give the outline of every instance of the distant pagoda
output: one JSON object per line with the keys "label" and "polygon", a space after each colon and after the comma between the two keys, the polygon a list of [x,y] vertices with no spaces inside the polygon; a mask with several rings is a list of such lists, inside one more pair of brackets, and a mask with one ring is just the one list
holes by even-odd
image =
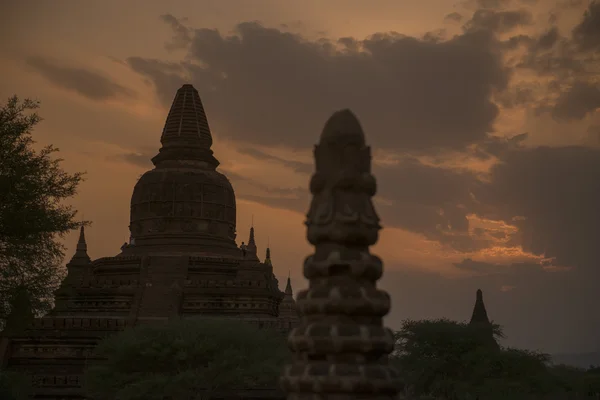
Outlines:
{"label": "distant pagoda", "polygon": [[162,132],[160,150],[152,160],[155,167],[143,174],[135,186],[131,200],[130,219],[130,241],[122,246],[120,253],[112,257],[103,257],[92,261],[88,255],[84,227],[81,228],[75,254],[67,265],[68,274],[55,294],[55,307],[46,317],[36,319],[27,328],[15,330],[8,326],[0,337],[0,366],[24,371],[32,375],[36,398],[51,399],[83,399],[82,380],[84,365],[93,358],[93,349],[103,337],[141,323],[166,321],[178,317],[209,316],[242,319],[259,326],[288,332],[298,321],[294,299],[279,289],[274,273],[269,248],[264,263],[258,259],[253,225],[251,229],[247,249],[244,253],[236,243],[236,204],[234,190],[226,176],[216,170],[219,164],[211,149],[212,137],[203,106],[197,90],[187,83],[177,91]]}
{"label": "distant pagoda", "polygon": [[493,323],[489,320],[483,298],[483,293],[481,289],[478,289],[476,293],[476,299],[471,318],[469,325],[476,328],[481,330],[482,339],[486,345],[489,345],[495,347],[500,347],[494,337],[493,330]]}

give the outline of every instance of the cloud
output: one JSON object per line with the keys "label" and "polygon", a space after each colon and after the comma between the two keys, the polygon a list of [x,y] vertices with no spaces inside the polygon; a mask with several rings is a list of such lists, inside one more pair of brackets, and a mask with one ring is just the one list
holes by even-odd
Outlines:
{"label": "cloud", "polygon": [[370,136],[381,146],[398,149],[460,148],[484,138],[491,131],[499,109],[491,99],[493,92],[505,88],[508,82],[508,72],[503,66],[493,34],[485,31],[467,32],[446,41],[414,38],[392,33],[379,33],[365,39],[346,38],[337,42],[325,39],[311,41],[299,35],[249,22],[239,24],[232,35],[224,35],[212,29],[195,29],[185,62],[172,64],[132,56],[128,61],[132,69],[147,77],[156,87],[159,97],[168,105],[177,87],[185,80],[193,82],[202,95],[213,126],[223,135],[236,140],[247,140],[250,136],[255,144],[270,146],[308,147],[313,144],[319,127],[315,122],[324,120],[336,109],[350,107],[359,115]]}
{"label": "cloud", "polygon": [[468,30],[482,30],[491,31],[499,33],[509,33],[517,27],[531,25],[533,21],[533,18],[530,11],[525,9],[504,11],[496,11],[488,9],[480,9],[475,12],[470,20],[463,26]]}
{"label": "cloud", "polygon": [[151,161],[153,155],[146,153],[130,152],[132,153],[128,153],[122,154],[111,158],[121,161],[123,161],[136,166],[146,168],[153,168],[153,165]]}
{"label": "cloud", "polygon": [[251,147],[243,147],[236,150],[240,153],[248,155],[256,159],[268,161],[284,165],[288,168],[295,172],[309,174],[313,172],[314,168],[312,165],[297,161],[291,160],[286,160],[276,156],[272,155]]}
{"label": "cloud", "polygon": [[114,82],[109,78],[99,73],[83,68],[60,65],[41,57],[29,57],[26,62],[45,78],[52,83],[63,88],[77,93],[94,101],[102,101],[122,97],[134,97],[135,93],[130,89],[120,85]]}
{"label": "cloud", "polygon": [[461,22],[463,19],[464,18],[460,13],[456,12],[453,12],[445,16],[444,20],[448,22]]}
{"label": "cloud", "polygon": [[146,83],[154,86],[159,97],[163,104],[170,106],[175,92],[182,84],[186,83],[185,73],[185,66],[179,63],[167,62],[156,60],[151,60],[138,57],[129,57],[126,62],[132,69],[147,78]]}
{"label": "cloud", "polygon": [[481,184],[474,192],[475,197],[483,206],[477,211],[481,216],[509,222],[520,229],[514,240],[526,251],[557,260],[558,265],[573,266],[600,275],[600,256],[596,244],[600,239],[600,207],[600,184],[600,149],[573,146],[556,148],[546,147],[516,149],[504,154],[502,162],[496,165],[492,170],[489,182]]}
{"label": "cloud", "polygon": [[551,112],[553,117],[559,120],[565,120],[582,119],[600,107],[600,86],[594,84],[583,82],[577,82],[566,91],[561,93],[554,107]]}
{"label": "cloud", "polygon": [[600,2],[596,0],[592,0],[589,5],[587,10],[581,22],[575,26],[572,32],[573,38],[576,44],[584,51],[596,50],[600,50]]}
{"label": "cloud", "polygon": [[182,22],[170,14],[165,14],[160,17],[162,21],[168,24],[172,29],[174,34],[171,42],[167,43],[165,46],[167,50],[176,50],[186,48],[190,44],[191,40],[190,30],[184,26]]}
{"label": "cloud", "polygon": [[510,4],[510,0],[476,0],[476,4],[478,8],[485,9],[501,9],[509,5]]}
{"label": "cloud", "polygon": [[[127,64],[148,79],[165,105],[170,104],[173,94],[184,81],[191,81],[200,92],[212,125],[219,134],[237,141],[241,153],[309,175],[313,166],[280,158],[260,149],[281,146],[304,150],[313,146],[325,120],[336,108],[351,107],[359,116],[371,145],[399,155],[402,160],[392,165],[376,163],[373,170],[379,184],[378,209],[385,225],[420,234],[449,248],[465,254],[501,246],[520,248],[535,255],[555,259],[557,264],[595,272],[600,261],[593,243],[599,241],[598,216],[600,169],[598,149],[580,147],[526,148],[527,133],[506,137],[492,136],[500,107],[526,107],[551,112],[559,120],[582,118],[596,108],[595,90],[586,71],[591,68],[570,37],[561,37],[557,28],[549,27],[536,35],[519,34],[503,42],[496,36],[533,23],[530,11],[510,9],[505,2],[481,4],[460,34],[450,39],[414,38],[395,33],[376,33],[365,39],[350,38],[311,41],[299,35],[254,23],[240,23],[232,34],[224,35],[216,30],[184,28],[190,39],[184,62],[175,63],[130,56]],[[289,187],[275,188],[247,177],[233,177],[239,197],[305,213],[309,198],[305,188]],[[532,82],[518,80],[518,73],[526,70],[553,80]],[[457,160],[470,158],[461,165],[446,165],[434,159],[453,153]],[[470,164],[477,162],[497,163],[487,174],[474,169]],[[169,22],[182,36],[180,22],[169,17]],[[509,54],[521,62],[504,63]]]}

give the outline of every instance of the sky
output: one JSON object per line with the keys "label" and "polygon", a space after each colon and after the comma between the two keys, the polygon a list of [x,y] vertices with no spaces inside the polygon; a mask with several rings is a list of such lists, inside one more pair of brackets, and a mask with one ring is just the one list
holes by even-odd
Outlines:
{"label": "sky", "polygon": [[[554,353],[600,351],[600,291],[600,2],[586,0],[423,0],[417,1],[361,0],[171,0],[87,0],[24,0],[1,3],[0,48],[0,99],[14,95],[41,100],[40,114],[44,119],[33,134],[39,145],[55,144],[68,172],[86,171],[86,179],[72,203],[92,225],[86,231],[90,257],[114,256],[128,236],[130,194],[139,176],[152,167],[149,159],[157,153],[162,127],[175,92],[184,83],[192,83],[200,93],[213,134],[213,149],[236,192],[238,242],[246,240],[253,219],[260,254],[270,244],[275,272],[282,288],[289,272],[295,291],[308,286],[302,274],[302,260],[313,251],[305,238],[304,220],[310,199],[307,185],[314,168],[312,150],[327,119],[334,111],[349,107],[360,119],[373,153],[373,172],[379,184],[375,204],[384,226],[373,252],[383,258],[386,270],[379,285],[392,295],[392,309],[385,324],[396,329],[404,319],[442,318],[469,320],[478,287],[483,290],[489,317],[504,327],[506,345]],[[68,258],[74,251],[77,233],[64,237]]]}

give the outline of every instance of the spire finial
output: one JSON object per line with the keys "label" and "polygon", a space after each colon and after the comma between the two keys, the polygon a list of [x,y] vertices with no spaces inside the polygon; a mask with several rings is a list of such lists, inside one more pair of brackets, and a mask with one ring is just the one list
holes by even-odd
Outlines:
{"label": "spire finial", "polygon": [[483,323],[490,324],[483,298],[483,293],[481,289],[478,289],[476,293],[476,300],[473,311],[470,323],[472,324],[477,323]]}
{"label": "spire finial", "polygon": [[291,284],[291,280],[289,276],[288,275],[285,291],[286,296],[293,296],[293,293]]}
{"label": "spire finial", "polygon": [[82,222],[80,226],[80,231],[75,253],[72,258],[70,262],[89,262],[91,261],[87,253],[87,245],[85,236],[85,232],[84,223]]}
{"label": "spire finial", "polygon": [[251,226],[250,231],[249,239],[248,244],[248,246],[256,246],[255,239],[254,228],[255,227]]}
{"label": "spire finial", "polygon": [[254,228],[255,227],[251,226],[250,231],[249,238],[247,246],[247,257],[250,259],[257,261],[259,260],[257,254],[257,248],[255,238]]}
{"label": "spire finial", "polygon": [[185,84],[178,89],[165,122],[161,137],[162,146],[158,155],[151,160],[157,167],[164,162],[175,163],[192,161],[201,163],[214,169],[220,164],[213,155],[211,148],[213,141],[206,115],[198,91],[190,84]]}

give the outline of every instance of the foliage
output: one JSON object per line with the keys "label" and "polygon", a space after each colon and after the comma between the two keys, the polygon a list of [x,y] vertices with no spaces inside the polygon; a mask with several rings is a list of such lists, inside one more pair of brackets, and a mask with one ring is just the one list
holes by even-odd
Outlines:
{"label": "foliage", "polygon": [[516,399],[533,394],[539,395],[556,391],[559,387],[546,366],[550,359],[547,355],[531,351],[499,347],[493,339],[504,336],[499,325],[471,325],[443,319],[438,320],[404,321],[400,331],[396,332],[397,347],[392,362],[401,371],[407,391],[417,396],[430,395],[443,398],[483,398],[487,399],[504,398]]}
{"label": "foliage", "polygon": [[64,273],[60,267],[64,254],[64,248],[56,239],[81,225],[74,218],[76,210],[62,203],[76,194],[77,188],[82,179],[82,173],[69,174],[61,169],[61,159],[51,158],[59,150],[51,145],[35,151],[32,130],[42,119],[34,112],[39,106],[39,102],[27,99],[21,101],[14,95],[4,105],[0,105],[0,300],[0,330],[10,310],[10,301],[23,287],[29,292],[34,312],[38,315],[50,309],[53,291],[57,288]]}
{"label": "foliage", "polygon": [[157,399],[203,399],[215,391],[264,386],[275,387],[282,367],[290,355],[283,336],[266,329],[260,329],[247,322],[232,320],[203,318],[199,319],[176,320],[167,324],[142,326],[127,330],[104,340],[97,349],[97,355],[105,361],[89,366],[86,375],[86,394],[92,399],[136,400]]}
{"label": "foliage", "polygon": [[31,393],[31,385],[30,378],[24,375],[15,372],[0,370],[0,399],[5,400],[28,400]]}

